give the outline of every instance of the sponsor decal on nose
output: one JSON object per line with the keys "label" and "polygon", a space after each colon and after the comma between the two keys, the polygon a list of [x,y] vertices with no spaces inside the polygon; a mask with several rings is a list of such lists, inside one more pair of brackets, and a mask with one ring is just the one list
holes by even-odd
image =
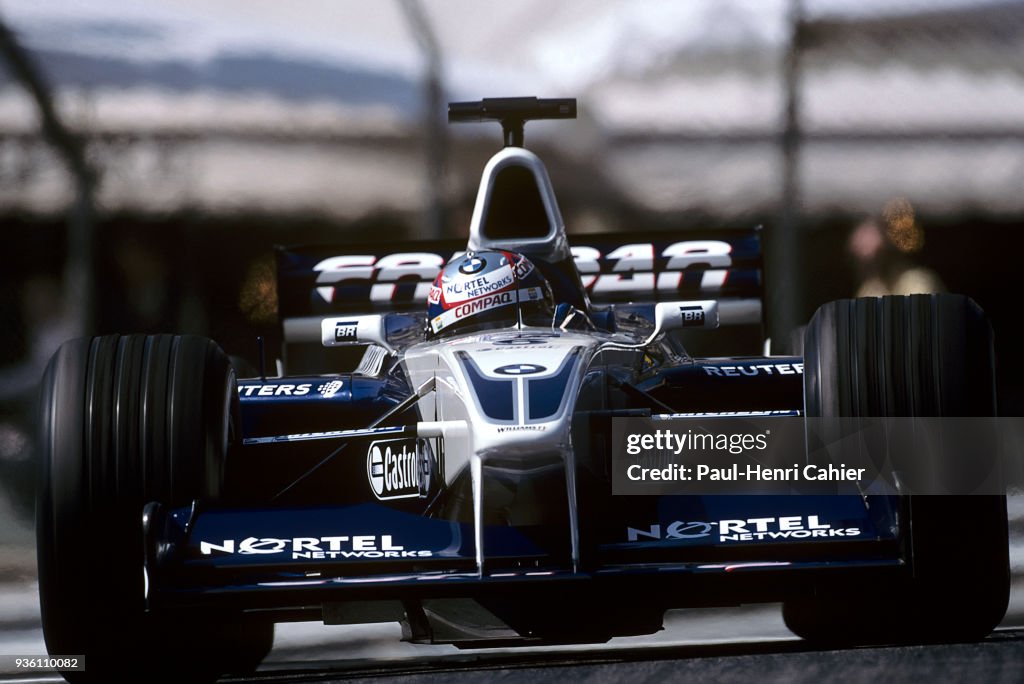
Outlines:
{"label": "sponsor decal on nose", "polygon": [[521,363],[503,366],[495,369],[496,373],[503,375],[518,376],[535,374],[547,371],[546,367],[537,364]]}
{"label": "sponsor decal on nose", "polygon": [[411,439],[374,441],[370,446],[367,457],[367,471],[369,483],[376,497],[381,500],[403,498],[418,496],[421,488],[421,474],[416,441]]}

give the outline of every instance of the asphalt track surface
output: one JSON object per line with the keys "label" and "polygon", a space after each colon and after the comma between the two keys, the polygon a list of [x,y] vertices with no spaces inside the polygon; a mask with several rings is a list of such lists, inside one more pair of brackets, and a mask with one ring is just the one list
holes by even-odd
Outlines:
{"label": "asphalt track surface", "polygon": [[[1001,629],[979,644],[961,644],[869,647],[843,650],[815,650],[800,641],[612,649],[579,653],[503,654],[439,658],[404,664],[314,662],[298,667],[261,672],[249,678],[223,678],[222,682],[303,683],[400,681],[404,684],[527,682],[533,684],[627,682],[634,684],[670,682],[841,682],[881,684],[887,682],[953,682],[1018,683],[1024,680],[1024,629]],[[0,678],[0,682],[39,683],[64,681],[55,675],[14,676]]]}
{"label": "asphalt track surface", "polygon": [[979,644],[960,644],[870,647],[842,650],[815,650],[802,641],[763,642],[628,648],[570,653],[472,655],[381,667],[379,663],[333,665],[329,663],[310,664],[304,669],[263,673],[247,679],[224,679],[235,682],[369,682],[396,679],[408,684],[436,684],[453,681],[468,684],[499,682],[529,682],[533,684],[579,682],[605,682],[656,683],[676,681],[699,682],[930,682],[955,682],[1018,683],[1024,680],[1024,629],[1001,629]]}
{"label": "asphalt track surface", "polygon": [[[366,682],[398,681],[411,684],[518,682],[566,684],[570,682],[787,682],[1024,682],[1024,625],[1024,615],[1020,611],[1022,588],[1018,583],[1005,625],[978,644],[880,646],[837,650],[816,648],[790,634],[782,623],[778,605],[746,606],[740,608],[669,611],[664,631],[656,635],[613,640],[610,644],[513,650],[459,651],[450,647],[416,646],[399,642],[398,625],[332,628],[310,623],[280,625],[274,649],[258,673],[248,677],[225,677],[220,681],[237,683]],[[63,682],[57,674],[21,674],[8,671],[0,676],[0,684]]]}

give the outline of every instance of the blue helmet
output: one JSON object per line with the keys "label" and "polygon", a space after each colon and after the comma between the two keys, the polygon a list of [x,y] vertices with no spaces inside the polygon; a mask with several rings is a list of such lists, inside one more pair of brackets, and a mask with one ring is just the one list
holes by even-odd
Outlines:
{"label": "blue helmet", "polygon": [[516,325],[551,325],[553,313],[553,299],[549,284],[530,260],[517,252],[495,251],[470,252],[454,259],[445,266],[434,282],[428,297],[428,335],[436,336]]}

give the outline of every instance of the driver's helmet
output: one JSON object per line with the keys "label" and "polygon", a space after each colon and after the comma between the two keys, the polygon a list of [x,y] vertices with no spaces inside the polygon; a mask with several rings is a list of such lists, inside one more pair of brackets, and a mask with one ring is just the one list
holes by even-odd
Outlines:
{"label": "driver's helmet", "polygon": [[534,326],[550,326],[553,314],[553,299],[550,286],[532,262],[523,255],[502,250],[469,252],[450,261],[436,278],[428,295],[428,335],[436,336],[513,326],[518,324]]}

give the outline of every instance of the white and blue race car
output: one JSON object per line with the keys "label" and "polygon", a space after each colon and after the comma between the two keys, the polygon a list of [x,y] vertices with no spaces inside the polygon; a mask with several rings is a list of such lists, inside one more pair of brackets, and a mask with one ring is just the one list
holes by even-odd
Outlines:
{"label": "white and blue race car", "polygon": [[124,671],[142,679],[209,676],[254,668],[270,648],[275,622],[309,620],[340,624],[400,621],[407,641],[465,646],[584,642],[656,632],[667,608],[782,601],[787,625],[804,638],[837,643],[978,639],[991,632],[1005,613],[1009,585],[1005,496],[941,497],[842,488],[833,494],[614,495],[611,427],[618,418],[690,416],[826,417],[994,416],[992,331],[979,308],[963,296],[939,295],[836,301],[821,307],[807,328],[804,356],[691,356],[684,334],[713,349],[717,329],[762,329],[762,232],[567,235],[546,168],[523,144],[524,121],[575,117],[575,101],[509,98],[451,105],[451,120],[501,120],[507,144],[485,167],[466,245],[452,242],[290,247],[278,251],[278,295],[284,341],[276,374],[238,379],[228,358],[212,340],[191,336],[131,335],[72,340],[56,353],[43,378],[40,423],[42,463],[37,515],[41,606],[47,648],[54,655],[85,654],[88,670],[67,675],[107,681]]}

